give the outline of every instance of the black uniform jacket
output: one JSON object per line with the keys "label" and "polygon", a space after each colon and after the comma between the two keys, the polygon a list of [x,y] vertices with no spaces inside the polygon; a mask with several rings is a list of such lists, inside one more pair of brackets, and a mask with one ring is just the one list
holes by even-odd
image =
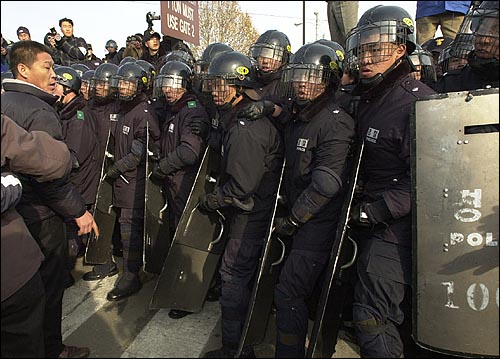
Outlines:
{"label": "black uniform jacket", "polygon": [[88,109],[86,101],[80,96],[73,99],[70,103],[66,104],[60,112],[62,124],[64,140],[70,150],[77,158],[79,165],[79,169],[74,169],[70,175],[70,179],[82,196],[86,204],[93,204],[96,198],[97,189],[99,182],[101,166],[99,148],[96,130],[96,120],[92,112]]}
{"label": "black uniform jacket", "polygon": [[479,89],[494,88],[498,88],[499,86],[498,73],[496,76],[490,75],[492,76],[477,74],[468,64],[459,71],[454,71],[446,73],[434,87],[435,90],[439,93],[455,92]]}
{"label": "black uniform jacket", "polygon": [[283,160],[283,146],[278,132],[275,127],[267,117],[254,121],[249,121],[243,118],[238,118],[237,113],[251,103],[251,99],[245,95],[243,99],[230,110],[221,112],[220,123],[224,129],[221,144],[221,178],[218,185],[224,196],[235,198],[244,201],[252,197],[255,203],[252,211],[245,212],[231,205],[229,236],[234,238],[253,237],[262,237],[269,225],[270,216],[277,193],[277,189],[280,178]]}
{"label": "black uniform jacket", "polygon": [[196,162],[192,165],[187,165],[167,176],[167,187],[174,202],[176,217],[180,218],[188,198],[196,176],[206,146],[201,137],[191,133],[190,124],[194,119],[209,123],[208,115],[203,106],[192,92],[187,92],[172,106],[166,106],[166,116],[162,124],[162,132],[160,140],[161,153],[162,158],[175,151],[178,146],[184,146],[189,148],[196,156]]}
{"label": "black uniform jacket", "polygon": [[[147,124],[149,125],[150,141],[157,141],[160,137],[160,131],[156,114],[149,103],[146,95],[142,92],[129,102],[122,102],[120,108],[118,115],[118,120],[113,131],[114,141],[114,147],[112,151],[115,163],[131,152],[132,140],[138,140],[143,143],[145,149],[146,143]],[[113,184],[113,203],[116,207],[123,208],[143,208],[145,199],[145,161],[143,160],[134,170],[125,172],[123,175],[129,183],[128,184],[121,178],[116,179]]]}
{"label": "black uniform jacket", "polygon": [[[33,85],[17,80],[5,80],[3,84],[6,92],[2,96],[1,105],[2,111],[27,131],[40,130],[46,132],[56,139],[63,139],[61,122],[57,113],[51,106],[56,102],[57,97],[46,92]],[[83,198],[70,182],[68,177],[40,185],[40,183],[29,177],[21,178],[23,186],[23,195],[17,209],[28,225],[49,218],[57,214],[63,217],[76,218],[80,217],[87,211]]]}
{"label": "black uniform jacket", "polygon": [[[1,129],[1,158],[2,174],[4,170],[16,173],[24,173],[34,176],[41,182],[54,180],[68,174],[71,168],[70,154],[65,144],[61,141],[55,140],[45,133],[40,131],[28,133],[9,118],[2,116]],[[1,298],[2,302],[13,294],[30,280],[37,271],[44,257],[38,245],[31,235],[23,219],[12,205],[3,209],[4,199],[4,182],[2,178],[1,248]]]}
{"label": "black uniform jacket", "polygon": [[409,66],[405,61],[392,70],[382,83],[371,90],[361,94],[358,110],[358,122],[359,138],[365,142],[361,172],[364,185],[364,194],[370,201],[383,198],[393,218],[397,219],[410,214],[411,206],[410,191],[411,187],[410,168],[410,133],[409,124],[411,112],[417,99],[435,94],[433,90],[421,82],[412,78],[408,75],[410,70]]}
{"label": "black uniform jacket", "polygon": [[[299,112],[293,111],[291,120],[286,124],[284,133],[286,153],[285,182],[285,192],[288,205],[291,210],[295,202],[305,189],[311,185],[313,171],[318,167],[325,167],[334,172],[341,181],[341,185],[345,184],[347,173],[347,165],[346,161],[355,137],[355,121],[337,103],[333,102],[331,94],[325,93]],[[341,189],[332,199],[301,228],[302,239],[296,238],[294,245],[303,249],[311,249],[328,248],[333,242],[334,234],[331,229],[339,215],[343,202],[343,193]]]}

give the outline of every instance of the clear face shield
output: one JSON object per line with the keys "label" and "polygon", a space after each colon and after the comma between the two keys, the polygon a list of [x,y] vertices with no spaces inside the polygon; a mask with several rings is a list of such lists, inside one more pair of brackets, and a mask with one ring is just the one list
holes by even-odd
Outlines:
{"label": "clear face shield", "polygon": [[186,91],[187,87],[187,81],[180,76],[176,75],[160,75],[155,79],[154,86],[154,95],[157,97],[163,95],[168,103],[172,104],[178,101]]}
{"label": "clear face shield", "polygon": [[288,64],[283,71],[280,83],[278,90],[281,97],[294,100],[299,103],[308,101],[312,101],[322,94],[326,89],[327,85],[330,81],[331,74],[331,70],[321,65],[309,64]]}
{"label": "clear face shield", "polygon": [[277,71],[284,63],[285,48],[271,44],[258,43],[250,47],[249,56],[257,61],[257,69],[265,73]]}
{"label": "clear face shield", "polygon": [[92,78],[89,82],[89,97],[97,99],[112,99],[116,98],[115,93],[112,89],[111,84],[111,79],[107,80],[103,80],[98,78]]}
{"label": "clear face shield", "polygon": [[[346,51],[348,54],[347,59],[349,67],[357,67],[362,64],[375,64],[388,61],[391,57],[399,44],[406,44],[397,35],[397,21],[383,21],[361,27],[362,28],[356,28],[346,37]],[[357,64],[349,63],[357,60]]]}
{"label": "clear face shield", "polygon": [[498,11],[489,11],[484,13],[484,14],[478,22],[474,32],[474,46],[475,54],[478,58],[487,60],[492,59],[499,60],[499,24]]}
{"label": "clear face shield", "polygon": [[124,78],[120,76],[116,76],[112,78],[111,85],[112,91],[116,92],[116,97],[120,100],[129,101],[136,97],[137,93],[138,95],[139,81],[134,78]]}
{"label": "clear face shield", "polygon": [[213,101],[216,106],[222,106],[230,102],[233,97],[236,96],[237,91],[235,85],[235,77],[230,77],[223,75],[204,75],[202,78],[202,92],[211,95]]}

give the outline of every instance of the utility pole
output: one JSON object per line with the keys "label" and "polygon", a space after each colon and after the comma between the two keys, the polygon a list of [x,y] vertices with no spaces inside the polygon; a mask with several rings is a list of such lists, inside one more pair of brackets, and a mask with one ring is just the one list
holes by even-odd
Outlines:
{"label": "utility pole", "polygon": [[319,24],[318,15],[319,15],[318,12],[314,12],[315,18],[315,39],[317,42],[318,38],[318,22]]}

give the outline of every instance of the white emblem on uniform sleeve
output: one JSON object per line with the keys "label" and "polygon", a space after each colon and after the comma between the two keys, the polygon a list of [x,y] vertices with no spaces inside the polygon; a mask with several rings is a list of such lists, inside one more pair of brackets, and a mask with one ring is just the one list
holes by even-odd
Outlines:
{"label": "white emblem on uniform sleeve", "polygon": [[173,133],[175,128],[175,125],[172,123],[169,125],[168,132]]}
{"label": "white emblem on uniform sleeve", "polygon": [[124,125],[122,129],[123,134],[128,135],[130,130],[130,128],[131,127],[127,126]]}

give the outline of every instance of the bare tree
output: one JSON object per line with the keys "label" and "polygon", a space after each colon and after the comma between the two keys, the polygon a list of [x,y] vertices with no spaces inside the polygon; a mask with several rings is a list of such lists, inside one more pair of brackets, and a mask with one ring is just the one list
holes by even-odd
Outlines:
{"label": "bare tree", "polygon": [[216,42],[222,42],[227,44],[237,51],[247,54],[249,48],[257,39],[259,34],[253,25],[251,18],[247,13],[242,12],[238,1],[198,1],[199,17],[199,29],[200,45],[191,48],[196,59],[199,59],[207,45]]}

